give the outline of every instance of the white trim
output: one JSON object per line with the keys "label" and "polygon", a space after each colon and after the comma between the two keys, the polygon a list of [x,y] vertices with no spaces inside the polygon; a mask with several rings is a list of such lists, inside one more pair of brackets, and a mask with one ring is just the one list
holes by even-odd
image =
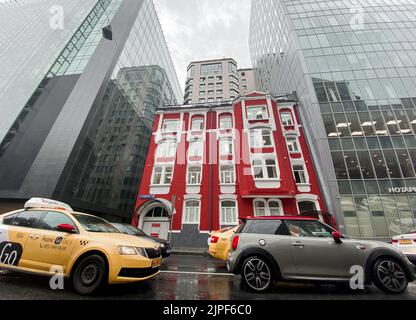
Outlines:
{"label": "white trim", "polygon": [[[238,205],[237,196],[235,195],[220,195],[219,208],[219,214],[220,226],[237,226],[238,224]],[[227,201],[235,203],[234,214],[235,223],[228,223],[230,222],[223,221],[222,216],[223,216],[222,212],[223,206],[222,208],[222,203]]]}
{"label": "white trim", "polygon": [[[182,220],[182,225],[198,225],[198,229],[200,228],[201,218],[201,196],[199,195],[186,195],[185,194],[183,203]],[[199,203],[198,221],[196,222],[187,222],[185,221],[186,213],[187,205],[186,207],[187,202],[191,202],[189,201],[194,201]]]}

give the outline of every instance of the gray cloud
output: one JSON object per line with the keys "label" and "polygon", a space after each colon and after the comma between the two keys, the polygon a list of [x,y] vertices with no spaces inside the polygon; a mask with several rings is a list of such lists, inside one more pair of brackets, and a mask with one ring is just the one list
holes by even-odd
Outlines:
{"label": "gray cloud", "polygon": [[186,78],[186,68],[190,61],[228,57],[236,59],[240,68],[251,67],[248,44],[249,21],[250,11],[250,0],[154,0],[172,57],[182,86],[183,86]]}

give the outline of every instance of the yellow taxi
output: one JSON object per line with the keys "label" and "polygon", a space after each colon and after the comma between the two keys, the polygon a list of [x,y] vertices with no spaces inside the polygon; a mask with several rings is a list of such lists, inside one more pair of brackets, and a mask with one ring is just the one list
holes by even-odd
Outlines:
{"label": "yellow taxi", "polygon": [[213,258],[221,260],[226,261],[231,247],[231,238],[235,233],[237,231],[238,227],[233,228],[229,227],[230,228],[225,228],[211,233],[209,239],[209,253]]}
{"label": "yellow taxi", "polygon": [[34,198],[25,203],[24,209],[0,215],[0,268],[21,272],[26,272],[52,276],[59,270],[64,277],[71,279],[73,287],[77,293],[85,295],[93,293],[104,284],[111,284],[137,282],[149,279],[159,274],[162,260],[160,246],[152,240],[145,239],[119,233],[109,222],[95,216],[74,212],[71,207],[66,204],[48,199]]}

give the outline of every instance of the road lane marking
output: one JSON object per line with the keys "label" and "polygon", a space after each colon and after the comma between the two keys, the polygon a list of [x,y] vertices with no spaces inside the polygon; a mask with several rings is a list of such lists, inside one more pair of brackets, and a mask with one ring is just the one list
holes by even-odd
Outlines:
{"label": "road lane marking", "polygon": [[233,277],[236,275],[229,273],[222,273],[204,272],[196,272],[178,271],[171,271],[167,270],[169,271],[161,271],[161,273],[168,274],[181,274],[196,275],[200,275],[219,276],[224,276]]}

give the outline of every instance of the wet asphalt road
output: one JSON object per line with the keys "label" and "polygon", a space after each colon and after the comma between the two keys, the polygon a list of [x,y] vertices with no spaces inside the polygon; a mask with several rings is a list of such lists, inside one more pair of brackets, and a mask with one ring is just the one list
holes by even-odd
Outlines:
{"label": "wet asphalt road", "polygon": [[226,273],[225,263],[214,260],[207,256],[183,255],[174,255],[165,260],[162,273],[154,279],[139,284],[110,286],[96,296],[88,297],[81,297],[74,293],[68,283],[65,290],[52,291],[49,287],[49,279],[27,275],[13,274],[0,274],[0,299],[57,300],[69,299],[74,300],[82,299],[129,300],[255,300],[324,300],[341,299],[366,300],[383,299],[416,300],[416,285],[412,284],[406,293],[398,296],[389,296],[382,293],[374,287],[370,287],[362,291],[357,292],[331,285],[322,286],[295,284],[280,284],[269,293],[260,295],[249,292],[240,286],[240,278]]}

